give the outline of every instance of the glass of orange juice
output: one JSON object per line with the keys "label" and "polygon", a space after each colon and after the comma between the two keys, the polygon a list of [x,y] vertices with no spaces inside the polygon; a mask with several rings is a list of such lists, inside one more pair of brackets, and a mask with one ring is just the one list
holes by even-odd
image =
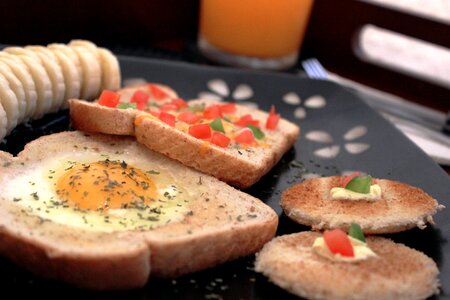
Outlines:
{"label": "glass of orange juice", "polygon": [[313,4],[313,0],[201,0],[198,47],[205,56],[220,63],[235,66],[275,70],[289,68],[296,63],[303,38],[307,25],[311,9]]}

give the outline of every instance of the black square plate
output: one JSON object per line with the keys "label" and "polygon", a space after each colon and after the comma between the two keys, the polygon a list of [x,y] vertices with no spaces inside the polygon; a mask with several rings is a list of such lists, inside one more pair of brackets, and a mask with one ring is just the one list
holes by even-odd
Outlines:
{"label": "black square plate", "polygon": [[[290,75],[201,66],[188,64],[128,57],[120,57],[123,79],[138,78],[169,85],[177,91],[183,99],[197,98],[206,94],[229,101],[234,101],[257,106],[267,111],[273,103],[282,116],[301,125],[301,137],[275,168],[247,191],[275,209],[280,216],[279,235],[308,229],[294,223],[283,214],[279,205],[281,191],[307,177],[336,175],[349,171],[362,171],[375,177],[398,180],[422,188],[445,206],[450,207],[450,177],[423,152],[394,127],[365,104],[362,100],[339,85],[325,81],[305,79]],[[254,256],[250,256],[207,270],[172,280],[150,278],[148,285],[140,290],[102,293],[78,290],[60,283],[46,280],[19,269],[5,259],[0,259],[0,290],[4,293],[19,296],[107,299],[292,299],[297,298],[270,283],[264,277],[252,271]],[[442,293],[435,298],[450,299],[450,247],[448,241],[450,237],[450,221],[448,209],[438,213],[435,218],[436,226],[423,230],[415,229],[388,237],[421,251],[433,258],[438,265],[441,273]],[[0,149],[16,154],[29,141],[43,135],[70,129],[68,111],[63,111],[25,125],[21,125],[0,145]]]}

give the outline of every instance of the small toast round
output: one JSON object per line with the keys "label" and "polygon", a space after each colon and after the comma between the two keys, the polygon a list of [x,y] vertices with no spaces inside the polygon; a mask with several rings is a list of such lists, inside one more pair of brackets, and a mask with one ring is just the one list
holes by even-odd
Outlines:
{"label": "small toast round", "polygon": [[[82,288],[105,290],[137,288],[145,285],[150,275],[160,277],[174,277],[208,268],[227,261],[259,251],[265,243],[274,237],[278,221],[277,214],[260,200],[237,190],[216,179],[186,167],[137,143],[133,138],[104,135],[90,135],[77,131],[60,133],[42,137],[26,145],[25,149],[15,157],[5,152],[0,152],[0,202],[0,254],[29,270],[43,276],[64,281]],[[17,178],[22,178],[34,170],[44,169],[53,163],[58,164],[65,160],[78,159],[83,162],[96,162],[91,157],[110,157],[140,168],[157,170],[154,181],[158,184],[157,176],[169,173],[174,180],[167,183],[183,188],[190,197],[185,199],[181,216],[155,227],[121,229],[99,230],[95,227],[88,229],[69,223],[58,221],[42,210],[29,210],[24,198],[16,198],[13,194],[17,187]],[[29,182],[22,189],[30,188],[39,203],[52,203],[59,200],[57,195],[50,197],[43,192],[40,184]],[[40,180],[47,180],[45,175]],[[7,197],[7,190],[12,193]],[[166,212],[161,208],[161,215]]]}
{"label": "small toast round", "polygon": [[309,179],[295,185],[283,192],[280,203],[287,216],[299,224],[310,226],[315,230],[339,228],[347,232],[351,223],[358,223],[366,234],[377,234],[401,232],[416,227],[425,228],[427,223],[433,223],[432,217],[441,207],[435,199],[420,189],[397,181],[381,179],[373,179],[373,183],[380,185],[382,192],[381,200],[369,201],[335,200],[330,198],[329,193],[332,187],[340,187],[343,177],[339,176]]}
{"label": "small toast round", "polygon": [[255,266],[255,270],[262,273],[277,285],[298,296],[311,299],[424,299],[438,292],[438,268],[433,260],[420,252],[382,237],[367,237],[366,241],[369,246],[378,256],[354,263],[332,261],[313,252],[312,247],[314,240],[322,234],[314,232],[302,232],[278,237],[269,242],[257,255]]}

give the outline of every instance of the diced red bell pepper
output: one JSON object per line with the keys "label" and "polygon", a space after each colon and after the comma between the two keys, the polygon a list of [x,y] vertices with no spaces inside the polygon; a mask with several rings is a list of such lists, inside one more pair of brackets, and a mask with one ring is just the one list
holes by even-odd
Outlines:
{"label": "diced red bell pepper", "polygon": [[163,122],[169,125],[170,126],[174,127],[175,125],[176,120],[174,115],[170,114],[166,112],[161,112],[159,115],[159,119]]}
{"label": "diced red bell pepper", "polygon": [[254,142],[255,140],[253,133],[250,129],[246,128],[245,128],[235,137],[235,141],[239,143],[248,144],[250,144]]}
{"label": "diced red bell pepper", "polygon": [[129,102],[136,103],[137,107],[137,109],[141,110],[145,110],[146,109],[149,97],[150,96],[146,93],[142,91],[139,90],[135,92]]}
{"label": "diced red bell pepper", "polygon": [[203,113],[203,117],[206,119],[211,119],[222,118],[222,115],[220,109],[218,105],[214,105],[206,108],[205,109]]}
{"label": "diced red bell pepper", "polygon": [[103,90],[99,98],[98,103],[99,104],[103,106],[110,107],[115,107],[118,105],[120,97],[120,94],[117,93],[109,90]]}
{"label": "diced red bell pepper", "polygon": [[326,230],[323,235],[325,243],[330,251],[334,254],[339,254],[346,257],[354,257],[354,251],[349,238],[345,232],[340,229],[335,229],[333,230]]}
{"label": "diced red bell pepper", "polygon": [[227,103],[219,106],[220,112],[223,114],[230,114],[235,112],[236,110],[236,104],[232,103]]}
{"label": "diced red bell pepper", "polygon": [[354,178],[361,175],[361,173],[359,172],[353,172],[353,173],[347,176],[342,179],[341,187],[344,187],[345,188],[350,181]]}
{"label": "diced red bell pepper", "polygon": [[239,120],[235,122],[235,125],[237,125],[241,127],[246,127],[247,125],[251,125],[259,128],[259,120],[257,120],[253,119],[251,115],[249,114],[242,116]]}
{"label": "diced red bell pepper", "polygon": [[212,135],[211,142],[212,143],[220,147],[224,148],[228,146],[230,142],[230,138],[229,138],[225,135],[219,132],[214,131]]}
{"label": "diced red bell pepper", "polygon": [[179,114],[177,118],[179,120],[191,125],[199,122],[200,121],[200,117],[197,115],[191,112],[186,111]]}
{"label": "diced red bell pepper", "polygon": [[208,139],[212,136],[211,135],[212,132],[210,127],[209,124],[197,124],[199,125],[194,125],[190,126],[188,131],[190,135],[196,138],[201,139]]}
{"label": "diced red bell pepper", "polygon": [[177,108],[178,109],[182,109],[188,107],[188,104],[184,100],[180,98],[175,98],[177,99],[172,100],[171,104],[175,105]]}
{"label": "diced red bell pepper", "polygon": [[148,84],[148,87],[154,99],[158,101],[159,100],[163,100],[171,97],[170,96],[170,95],[166,93],[163,89],[158,86],[154,84]]}
{"label": "diced red bell pepper", "polygon": [[275,108],[276,107],[272,105],[269,115],[266,122],[266,128],[272,130],[276,129],[280,119],[280,115],[276,113]]}

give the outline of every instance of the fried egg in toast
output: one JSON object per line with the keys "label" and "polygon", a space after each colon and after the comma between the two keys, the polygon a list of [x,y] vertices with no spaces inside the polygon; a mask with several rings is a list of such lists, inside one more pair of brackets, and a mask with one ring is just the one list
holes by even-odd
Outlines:
{"label": "fried egg in toast", "polygon": [[229,260],[256,252],[274,236],[278,221],[276,213],[262,202],[227,185],[214,178],[188,168],[144,147],[131,138],[84,134],[80,132],[65,132],[42,137],[28,144],[16,158],[5,152],[0,153],[0,253],[28,270],[46,277],[60,280],[85,288],[105,290],[134,288],[144,286],[150,276],[173,277],[207,268]]}

